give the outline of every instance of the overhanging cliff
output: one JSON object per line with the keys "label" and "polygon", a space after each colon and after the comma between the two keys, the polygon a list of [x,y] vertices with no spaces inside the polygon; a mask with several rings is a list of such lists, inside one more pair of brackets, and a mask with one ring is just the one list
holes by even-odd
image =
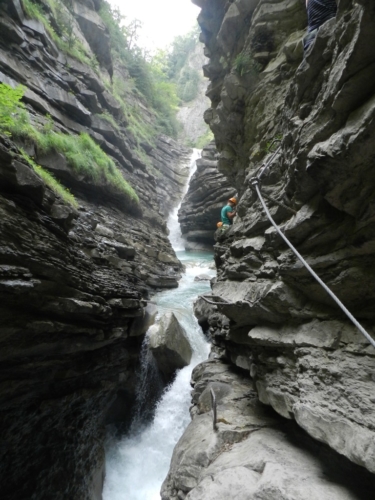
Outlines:
{"label": "overhanging cliff", "polygon": [[372,45],[374,29],[374,4],[369,1],[339,0],[337,16],[321,27],[314,45],[304,57],[301,40],[306,26],[305,3],[297,1],[237,0],[233,2],[194,0],[202,9],[199,20],[209,62],[204,69],[211,81],[207,92],[213,105],[204,115],[214,133],[219,154],[219,170],[232,180],[240,195],[237,218],[233,227],[223,234],[218,234],[215,249],[218,277],[212,288],[218,302],[222,298],[231,303],[215,306],[209,317],[211,336],[217,353],[251,373],[261,401],[271,406],[286,419],[293,419],[312,436],[370,471],[375,472],[374,350],[336,306],[282,241],[271,226],[249,182],[264,161],[271,158],[270,148],[273,140],[280,140],[281,151],[272,162],[262,182],[262,191],[292,209],[296,214],[267,199],[271,214],[287,236],[322,278],[373,336],[374,302],[374,157],[374,55]]}

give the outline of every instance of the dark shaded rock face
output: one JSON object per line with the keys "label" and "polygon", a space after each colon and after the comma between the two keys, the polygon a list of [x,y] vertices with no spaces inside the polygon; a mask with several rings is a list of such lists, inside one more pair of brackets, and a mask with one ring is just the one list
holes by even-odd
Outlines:
{"label": "dark shaded rock face", "polygon": [[216,230],[216,225],[220,220],[220,211],[228,199],[234,195],[234,188],[232,188],[226,178],[217,169],[217,152],[214,143],[212,142],[202,150],[202,157],[196,161],[197,169],[190,181],[188,191],[184,198],[178,213],[178,219],[181,227],[181,231],[186,240],[185,248],[188,250],[211,250],[214,243],[214,234]]}
{"label": "dark shaded rock face", "polygon": [[[218,238],[214,254],[219,273],[212,293],[231,302],[212,308],[208,319],[215,350],[252,375],[261,401],[271,406],[286,419],[293,419],[312,436],[375,474],[375,379],[375,351],[346,318],[282,241],[270,225],[249,182],[264,160],[269,159],[268,144],[277,137],[281,140],[281,154],[274,159],[262,181],[262,191],[295,210],[296,216],[267,199],[271,213],[286,235],[322,278],[373,336],[375,287],[374,176],[372,171],[375,156],[374,85],[373,73],[375,58],[372,43],[375,31],[374,2],[339,0],[337,17],[321,27],[314,45],[303,60],[301,40],[306,24],[305,8],[302,2],[237,0],[233,2],[194,0],[202,9],[199,19],[209,61],[204,70],[211,80],[208,92],[213,106],[204,116],[213,130],[220,155],[219,170],[231,179],[240,194],[238,216],[232,228]],[[244,54],[250,57],[246,64]]]}
{"label": "dark shaded rock face", "polygon": [[[13,85],[20,83],[26,87],[24,99],[34,122],[44,124],[46,112],[51,116],[57,129],[65,133],[87,132],[115,162],[139,196],[139,206],[132,205],[123,197],[116,195],[104,181],[90,182],[84,176],[75,174],[62,156],[55,153],[44,155],[28,144],[16,144],[8,138],[0,137],[0,324],[1,379],[0,400],[1,421],[0,473],[1,493],[3,499],[76,499],[99,498],[103,473],[103,430],[106,423],[114,419],[115,409],[109,410],[118,392],[122,397],[121,416],[129,418],[135,394],[135,375],[144,334],[154,313],[145,308],[150,292],[164,288],[176,287],[182,267],[168,241],[165,217],[180,198],[188,173],[189,151],[166,136],[159,137],[153,146],[147,145],[148,165],[134,152],[135,140],[125,127],[116,129],[99,115],[105,110],[122,119],[118,104],[104,88],[101,79],[108,76],[112,64],[108,56],[108,37],[90,1],[76,7],[81,40],[97,51],[94,41],[102,33],[98,60],[106,62],[99,73],[58,51],[40,22],[26,19],[18,0],[1,2],[0,19],[0,81]],[[54,194],[18,153],[21,145],[41,164],[71,189],[78,202],[78,209],[73,209]],[[95,39],[84,38],[86,32],[93,32],[96,23]]]}

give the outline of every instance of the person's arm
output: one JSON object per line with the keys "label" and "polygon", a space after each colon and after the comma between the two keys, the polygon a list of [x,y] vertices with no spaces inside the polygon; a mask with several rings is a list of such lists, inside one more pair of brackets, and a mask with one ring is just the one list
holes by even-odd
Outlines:
{"label": "person's arm", "polygon": [[231,212],[227,212],[227,214],[228,218],[232,219],[236,214],[236,209],[235,209]]}

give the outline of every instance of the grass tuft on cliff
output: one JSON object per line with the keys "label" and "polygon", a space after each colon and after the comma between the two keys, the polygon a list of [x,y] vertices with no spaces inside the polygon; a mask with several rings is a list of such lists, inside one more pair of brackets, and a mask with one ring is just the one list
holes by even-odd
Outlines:
{"label": "grass tuft on cliff", "polygon": [[[60,0],[46,0],[46,5],[42,5],[31,0],[22,0],[22,4],[25,12],[29,18],[39,20],[43,25],[46,31],[61,51],[66,53],[97,71],[99,64],[94,54],[87,54],[83,45],[74,34],[74,18],[65,4]],[[52,26],[48,16],[47,7],[53,14],[55,30]]]}
{"label": "grass tuft on cliff", "polygon": [[22,148],[20,151],[22,156],[26,162],[30,165],[37,174],[44,181],[46,185],[50,187],[53,192],[60,197],[68,204],[77,209],[78,208],[78,204],[73,194],[66,188],[49,172],[39,165],[35,163],[33,159],[29,155],[28,156]]}
{"label": "grass tuft on cliff", "polygon": [[24,92],[22,87],[13,88],[5,84],[0,84],[0,132],[32,141],[43,154],[54,150],[64,155],[72,169],[97,184],[102,182],[106,183],[118,193],[123,195],[131,202],[138,204],[139,199],[135,191],[125,179],[113,160],[85,133],[76,136],[53,131],[53,122],[50,118],[43,127],[38,128],[31,123],[29,114],[20,100]]}

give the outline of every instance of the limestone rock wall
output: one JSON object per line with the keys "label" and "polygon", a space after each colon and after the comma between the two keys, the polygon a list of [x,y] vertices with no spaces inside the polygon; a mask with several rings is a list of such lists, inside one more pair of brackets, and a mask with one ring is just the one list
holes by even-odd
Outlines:
{"label": "limestone rock wall", "polygon": [[206,133],[208,129],[202,118],[203,113],[209,105],[209,100],[205,95],[207,84],[207,79],[203,78],[202,67],[206,64],[207,60],[203,52],[203,47],[201,43],[197,43],[194,50],[189,56],[187,62],[187,67],[199,72],[200,76],[198,84],[198,90],[196,98],[180,107],[177,116],[181,123],[183,123],[183,129],[180,133],[181,140],[194,143],[202,136]]}
{"label": "limestone rock wall", "polygon": [[181,227],[181,231],[186,240],[186,249],[189,250],[199,249],[212,251],[212,247],[214,243],[214,234],[216,230],[216,225],[220,220],[220,213],[221,209],[227,200],[235,194],[235,190],[230,185],[226,177],[219,172],[217,168],[217,160],[218,154],[214,142],[212,142],[204,148],[203,147],[201,158],[196,161],[197,168],[190,181],[188,190],[181,204],[178,214],[178,219]]}
{"label": "limestone rock wall", "polygon": [[[103,475],[103,430],[105,424],[118,418],[129,418],[135,394],[135,376],[142,340],[150,318],[146,308],[148,296],[155,290],[177,286],[182,267],[169,243],[165,220],[168,213],[178,201],[187,179],[190,151],[166,136],[160,136],[153,146],[143,144],[145,157],[135,150],[137,145],[119,106],[102,82],[124,69],[114,68],[109,54],[108,35],[98,13],[100,2],[75,2],[74,33],[101,65],[95,70],[60,52],[40,21],[27,19],[19,0],[6,0],[0,5],[0,81],[12,85],[21,84],[25,86],[24,102],[34,124],[47,123],[46,113],[51,116],[56,131],[73,134],[83,132],[89,134],[115,162],[139,196],[140,206],[131,205],[104,182],[95,183],[74,173],[62,156],[56,153],[43,154],[30,143],[13,142],[9,137],[0,137],[0,344],[1,348],[0,431],[2,437],[0,478],[3,499],[73,499],[100,498]],[[78,203],[77,210],[68,206],[47,187],[20,155],[20,145],[74,193]],[[153,117],[145,103],[133,97],[132,106],[137,106],[152,123]],[[105,111],[120,124],[116,127],[102,116]],[[111,405],[119,392],[123,402],[114,409]]]}
{"label": "limestone rock wall", "polygon": [[205,0],[194,0],[202,9],[199,20],[209,62],[204,69],[211,82],[208,91],[213,106],[204,115],[214,133],[219,153],[219,170],[229,178],[240,194],[239,213],[233,228],[217,237],[214,254],[219,273],[212,292],[231,303],[213,307],[208,317],[215,352],[251,373],[261,400],[287,419],[293,419],[312,436],[371,472],[375,472],[374,350],[356,330],[277,235],[265,215],[249,182],[264,162],[271,158],[270,142],[280,139],[281,149],[262,180],[262,191],[293,209],[296,215],[267,199],[271,214],[287,236],[316,271],[374,337],[374,177],[372,173],[375,155],[374,138],[374,53],[371,47],[375,31],[373,1],[338,0],[338,16],[321,27],[314,45],[304,59],[301,40],[306,24],[305,3],[297,1],[237,0],[233,2]]}
{"label": "limestone rock wall", "polygon": [[[374,482],[372,475],[362,468],[354,465],[343,457],[339,457],[325,446],[316,442],[308,436],[293,422],[285,420],[259,402],[253,381],[227,363],[217,360],[210,360],[197,366],[192,373],[192,404],[191,409],[192,421],[177,444],[172,457],[170,471],[162,487],[162,500],[226,500],[230,498],[243,498],[249,500],[310,500],[354,500],[371,498]],[[214,431],[210,390],[215,392],[217,408],[217,423]]]}

